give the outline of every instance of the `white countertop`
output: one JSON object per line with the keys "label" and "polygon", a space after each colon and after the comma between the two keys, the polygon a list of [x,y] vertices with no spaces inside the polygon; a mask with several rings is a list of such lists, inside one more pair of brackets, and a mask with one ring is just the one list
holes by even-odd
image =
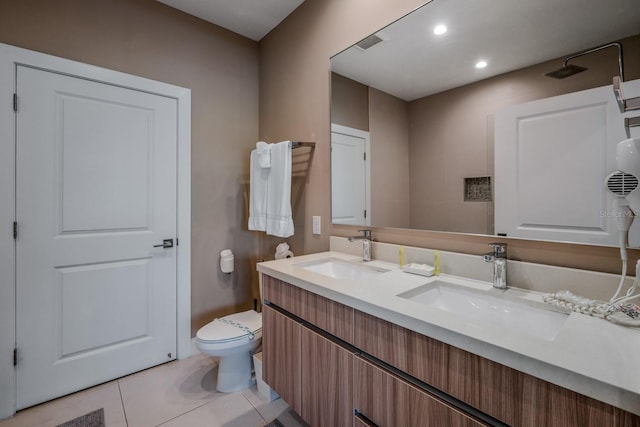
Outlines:
{"label": "white countertop", "polygon": [[[390,271],[359,280],[340,280],[306,270],[296,265],[331,258],[355,262],[361,261],[361,257],[335,252],[325,252],[286,259],[259,263],[258,271],[353,308],[539,378],[631,412],[640,416],[640,330],[619,326],[603,320],[572,312],[557,336],[551,341],[484,324],[472,323],[445,311],[397,296],[401,293],[428,283],[431,278],[405,273],[395,265],[379,261],[367,263],[371,267],[380,266]],[[538,294],[511,288],[506,293],[533,299],[541,298]]]}

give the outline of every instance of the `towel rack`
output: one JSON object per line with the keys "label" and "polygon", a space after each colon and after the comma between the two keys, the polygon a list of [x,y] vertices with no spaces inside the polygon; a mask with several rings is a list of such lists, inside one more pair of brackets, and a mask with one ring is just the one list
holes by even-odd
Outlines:
{"label": "towel rack", "polygon": [[[315,150],[315,142],[308,142],[292,141],[290,145],[292,150],[292,177],[308,177],[308,173],[313,157]],[[304,146],[308,150],[295,150],[298,148],[303,148]]]}
{"label": "towel rack", "polygon": [[291,144],[290,143],[292,149],[293,149],[301,147],[306,147],[315,148],[315,142],[308,142],[292,141]]}

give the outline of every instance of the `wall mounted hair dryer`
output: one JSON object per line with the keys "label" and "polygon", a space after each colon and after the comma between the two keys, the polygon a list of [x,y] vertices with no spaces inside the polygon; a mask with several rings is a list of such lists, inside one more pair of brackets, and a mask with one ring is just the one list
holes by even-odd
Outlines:
{"label": "wall mounted hair dryer", "polygon": [[623,261],[627,260],[626,250],[628,243],[628,232],[635,217],[637,212],[640,212],[640,190],[638,190],[640,171],[640,138],[631,138],[617,143],[617,156],[616,156],[618,171],[611,174],[606,178],[606,183],[608,191],[615,197],[612,208],[617,228],[620,235],[620,245],[621,257]]}

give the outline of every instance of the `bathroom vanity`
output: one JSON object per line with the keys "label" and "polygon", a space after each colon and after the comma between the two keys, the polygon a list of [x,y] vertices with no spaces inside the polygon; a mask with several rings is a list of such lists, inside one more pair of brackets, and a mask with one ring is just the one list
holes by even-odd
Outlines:
{"label": "bathroom vanity", "polygon": [[[567,314],[557,334],[536,336],[525,331],[521,333],[484,326],[484,319],[473,322],[411,299],[417,289],[433,283],[433,279],[404,273],[394,265],[380,262],[362,263],[358,257],[335,252],[328,252],[290,259],[261,263],[258,267],[263,283],[263,378],[310,426],[471,426],[494,425],[532,426],[640,426],[640,384],[637,369],[622,363],[636,359],[633,355],[621,356],[618,348],[582,354],[580,346],[606,342],[599,334],[607,334],[612,339],[628,338],[633,352],[638,332],[582,315]],[[355,266],[355,278],[346,278],[344,271],[329,270],[344,263]],[[578,328],[586,328],[584,337],[575,337]],[[313,269],[320,264],[330,265],[325,270]],[[584,360],[576,360],[576,354],[581,354]],[[535,295],[524,297],[534,301]]]}

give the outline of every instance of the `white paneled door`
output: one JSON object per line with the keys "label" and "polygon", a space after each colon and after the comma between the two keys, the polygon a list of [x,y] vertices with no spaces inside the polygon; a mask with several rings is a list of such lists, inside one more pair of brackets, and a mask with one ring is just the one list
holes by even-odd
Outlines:
{"label": "white paneled door", "polygon": [[367,157],[369,136],[367,132],[338,125],[332,123],[331,142],[331,198],[332,224],[370,225],[369,190],[368,165],[369,161]]}
{"label": "white paneled door", "polygon": [[17,279],[17,408],[22,408],[176,358],[176,247],[176,215],[177,99],[19,65],[17,71],[16,157]]}

